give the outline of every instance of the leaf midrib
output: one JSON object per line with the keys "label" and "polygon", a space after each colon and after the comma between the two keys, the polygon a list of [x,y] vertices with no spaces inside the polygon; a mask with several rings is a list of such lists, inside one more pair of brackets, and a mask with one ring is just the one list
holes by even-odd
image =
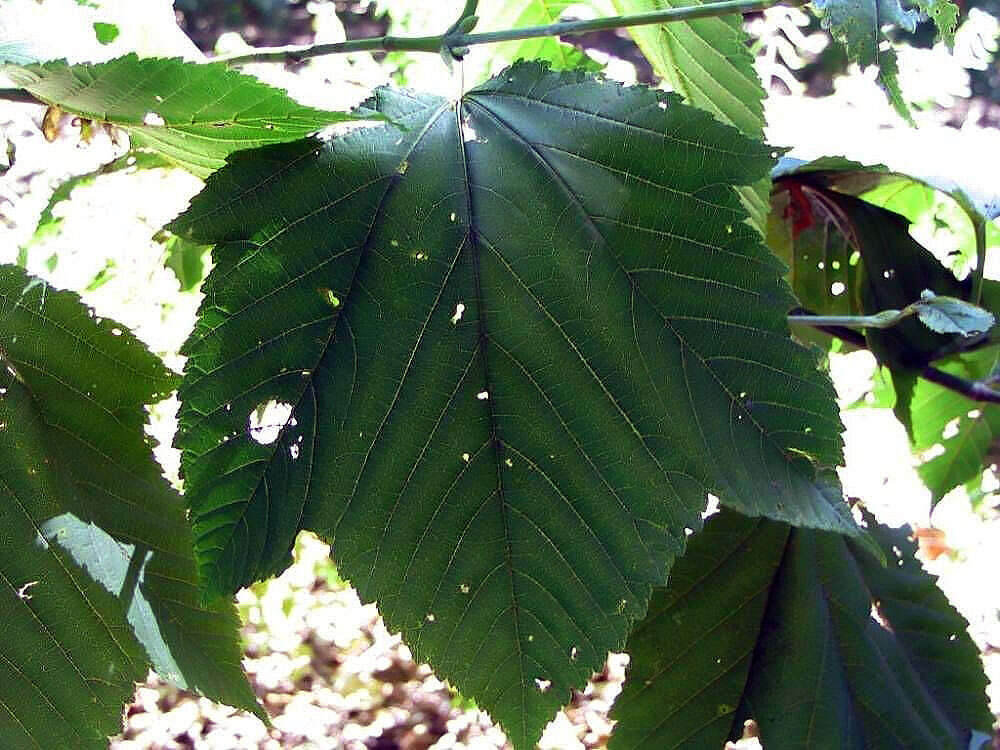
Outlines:
{"label": "leaf midrib", "polygon": [[479,236],[472,228],[475,214],[472,193],[472,182],[466,146],[462,133],[462,99],[455,103],[455,132],[459,137],[459,148],[461,153],[470,241],[469,247],[472,257],[477,313],[478,337],[477,345],[482,354],[490,434],[489,438],[493,448],[497,490],[503,523],[504,543],[504,560],[508,573],[511,607],[519,668],[518,685],[521,701],[521,741],[525,739],[526,730],[525,665],[525,652],[522,644],[521,627],[521,616],[512,557],[512,546],[510,526],[510,508],[505,494],[502,472],[502,458],[497,429],[495,392],[490,375],[488,348],[489,341],[485,319],[481,278],[480,254],[477,241]]}

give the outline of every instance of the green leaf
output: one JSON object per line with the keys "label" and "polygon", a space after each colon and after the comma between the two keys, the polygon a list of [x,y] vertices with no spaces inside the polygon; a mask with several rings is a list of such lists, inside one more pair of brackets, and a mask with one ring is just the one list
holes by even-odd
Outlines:
{"label": "green leaf", "polygon": [[[961,299],[968,297],[968,282],[961,282],[908,233],[909,223],[906,218],[825,186],[823,174],[803,174],[779,179],[775,184],[776,195],[770,224],[772,245],[787,264],[794,290],[807,310],[818,315],[872,315],[888,310],[901,310],[920,298],[925,288],[941,295]],[[912,429],[909,405],[917,373],[960,335],[936,333],[911,317],[888,329],[867,329],[864,340],[880,362],[891,368],[897,396],[896,413],[908,430]]]}
{"label": "green leaf", "polygon": [[647,616],[630,635],[627,649],[631,657],[626,684],[612,711],[617,723],[609,748],[721,747],[727,739],[739,739],[745,720],[756,720],[764,747],[828,747],[879,750],[886,748],[966,749],[970,729],[988,729],[993,721],[984,696],[986,681],[976,646],[966,631],[967,625],[912,554],[916,551],[907,529],[888,529],[867,516],[868,527],[889,560],[887,568],[841,536],[746,518],[725,511],[709,521],[674,568],[669,585],[654,594]]}
{"label": "green leaf", "polygon": [[[874,64],[879,66],[879,77],[893,106],[904,119],[913,124],[912,116],[899,88],[897,59],[894,51],[884,36],[883,27],[892,24],[910,32],[914,32],[921,13],[915,9],[902,7],[900,0],[812,0],[824,28],[829,29],[832,36],[845,45],[849,60],[866,67]],[[922,0],[917,7],[931,13],[943,37],[951,44],[953,40],[954,22],[957,17],[957,6],[949,0]]]}
{"label": "green leaf", "polygon": [[558,74],[527,62],[466,93],[458,103],[380,88],[370,105],[396,125],[236,155],[169,229],[215,249],[198,323],[189,341],[178,433],[202,579],[209,593],[227,593],[284,568],[297,530],[312,529],[331,542],[338,569],[437,672],[502,723],[516,747],[529,747],[549,718],[623,640],[684,544],[686,527],[698,527],[708,492],[747,512],[857,534],[845,504],[817,489],[807,455],[830,466],[841,461],[840,425],[829,380],[815,370],[815,356],[790,341],[784,315],[793,302],[780,277],[782,268],[758,241],[731,186],[757,181],[771,165],[767,149],[663,92],[602,82],[578,72]]}
{"label": "green leaf", "polygon": [[954,45],[956,28],[958,24],[959,6],[950,0],[914,0],[916,6],[934,22],[940,37],[950,48]]}
{"label": "green leaf", "polygon": [[786,277],[802,305],[812,315],[865,315],[859,291],[866,280],[861,263],[861,253],[853,246],[849,233],[845,232],[837,214],[826,206],[819,195],[813,193],[809,186],[794,179],[776,182],[768,225],[767,244],[788,267]]}
{"label": "green leaf", "polygon": [[[656,73],[689,103],[711,113],[722,122],[732,125],[752,139],[763,139],[764,116],[762,103],[765,93],[753,65],[753,55],[748,46],[748,37],[742,29],[742,15],[732,14],[652,26],[632,26],[629,31]],[[770,181],[762,180],[751,186],[740,188],[740,196],[750,215],[752,225],[763,234],[768,212]],[[613,0],[614,6],[623,15],[702,4],[700,0]]]}
{"label": "green leaf", "polygon": [[205,276],[205,258],[209,251],[207,246],[195,243],[168,232],[164,231],[157,234],[155,238],[163,244],[166,253],[165,266],[172,270],[180,283],[181,291],[190,291],[198,287]]}
{"label": "green leaf", "polygon": [[861,198],[869,203],[903,215],[914,223],[921,221],[944,222],[957,239],[958,250],[952,258],[942,258],[954,271],[964,268],[977,251],[974,228],[978,224],[986,224],[987,244],[996,244],[1000,231],[992,221],[1000,215],[1000,196],[991,185],[960,183],[952,179],[935,175],[893,172],[883,165],[865,165],[840,157],[825,157],[809,162],[785,157],[781,159],[771,175],[776,180],[783,177],[808,175],[807,181]]}
{"label": "green leaf", "polygon": [[[913,427],[911,435],[913,451],[919,456],[941,445],[941,452],[921,464],[917,471],[931,493],[933,504],[954,488],[980,477],[988,464],[1000,433],[1000,405],[974,402],[963,395],[933,383],[921,380],[915,386],[911,406]],[[997,349],[993,347],[939,361],[934,365],[947,373],[971,380],[981,380],[989,376],[997,365]]]}
{"label": "green leaf", "polygon": [[313,109],[293,101],[287,94],[250,76],[228,69],[224,63],[195,63],[176,58],[140,58],[133,53],[104,63],[69,65],[63,60],[29,65],[6,65],[0,70],[20,86],[44,102],[81,117],[122,127],[128,131],[134,148],[156,151],[174,164],[203,177],[223,165],[227,156],[235,151],[299,139],[334,123],[354,119],[350,114]]}
{"label": "green leaf", "polygon": [[993,314],[977,306],[956,298],[942,295],[936,295],[925,290],[918,302],[913,305],[917,312],[918,319],[934,332],[941,333],[956,333],[968,337],[986,332],[996,323]]}
{"label": "green leaf", "polygon": [[200,607],[189,531],[181,500],[161,476],[144,432],[144,405],[163,397],[176,385],[176,378],[128,332],[109,320],[96,320],[75,294],[51,290],[12,266],[0,266],[0,361],[3,365],[0,411],[0,483],[3,537],[0,576],[9,595],[3,596],[4,650],[0,675],[0,742],[5,747],[106,747],[106,735],[119,730],[121,708],[150,664],[166,679],[226,703],[262,713],[240,667],[236,616],[230,603]]}
{"label": "green leaf", "polygon": [[[558,22],[566,9],[581,4],[573,0],[490,0],[480,4],[477,11],[480,17],[477,31],[519,28],[546,25]],[[491,62],[507,64],[520,59],[548,61],[555,70],[568,70],[580,68],[590,71],[598,71],[602,66],[582,51],[556,37],[540,37],[533,39],[519,40],[490,46]]]}
{"label": "green leaf", "polygon": [[120,31],[117,25],[111,23],[101,22],[94,22],[93,27],[97,39],[99,43],[104,45],[111,44],[119,35]]}

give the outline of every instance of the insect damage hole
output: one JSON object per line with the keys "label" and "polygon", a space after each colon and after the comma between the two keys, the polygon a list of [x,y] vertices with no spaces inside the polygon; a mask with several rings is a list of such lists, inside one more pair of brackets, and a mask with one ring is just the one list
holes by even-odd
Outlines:
{"label": "insect damage hole", "polygon": [[461,319],[466,309],[466,307],[463,302],[458,302],[456,306],[455,311],[450,321],[452,325],[456,325]]}
{"label": "insect damage hole", "polygon": [[32,587],[38,584],[38,580],[26,582],[23,586],[18,588],[16,593],[17,597],[24,601],[32,600],[32,595],[29,591]]}
{"label": "insect damage hole", "polygon": [[464,143],[475,142],[479,140],[477,132],[469,117],[467,116],[462,118],[462,124],[461,128]]}
{"label": "insect damage hole", "polygon": [[157,113],[151,111],[146,113],[143,119],[143,123],[148,126],[161,127],[165,125],[165,121],[163,117]]}
{"label": "insect damage hole", "polygon": [[263,445],[268,445],[274,442],[291,419],[293,407],[289,404],[272,399],[257,406],[248,417],[248,431],[253,440]]}
{"label": "insect damage hole", "polygon": [[543,679],[539,678],[535,678],[534,680],[536,688],[540,692],[545,693],[551,686],[551,680]]}

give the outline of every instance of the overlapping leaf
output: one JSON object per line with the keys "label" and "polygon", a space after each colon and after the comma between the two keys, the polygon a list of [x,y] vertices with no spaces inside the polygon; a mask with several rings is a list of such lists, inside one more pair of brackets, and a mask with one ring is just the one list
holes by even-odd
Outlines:
{"label": "overlapping leaf", "polygon": [[53,291],[10,265],[0,267],[0,456],[0,534],[0,580],[4,592],[0,612],[4,635],[0,653],[0,745],[7,747],[106,747],[106,736],[119,730],[121,708],[150,664],[165,678],[233,705],[260,711],[240,667],[235,614],[229,604],[200,607],[189,533],[180,498],[160,475],[143,432],[144,405],[172,390],[177,380],[133,336],[110,321],[95,321],[75,294]]}
{"label": "overlapping leaf", "polygon": [[[1000,406],[990,403],[976,403],[963,395],[931,382],[919,381],[915,388],[911,404],[912,424],[911,438],[914,452],[920,455],[939,447],[917,470],[930,491],[933,504],[954,488],[978,478],[992,461],[1000,431]],[[994,347],[937,362],[938,368],[949,374],[975,381],[988,377],[997,365],[998,351]]]}
{"label": "overlapping leaf", "polygon": [[935,750],[967,748],[970,730],[988,729],[993,721],[984,696],[986,681],[975,645],[966,631],[967,625],[913,556],[915,548],[905,529],[891,530],[866,520],[890,562],[887,568],[842,537],[724,512],[707,523],[672,572],[669,586],[655,593],[645,620],[636,627],[627,644],[631,659],[626,684],[612,714],[618,721],[610,746],[614,750],[629,748],[721,747],[727,739],[739,737],[746,719],[756,720],[764,747],[898,748]]}
{"label": "overlapping leaf", "polygon": [[1000,194],[990,185],[960,183],[942,176],[894,172],[883,165],[866,165],[840,157],[826,157],[808,162],[787,157],[780,160],[771,175],[776,180],[797,175],[805,178],[812,184],[862,198],[867,202],[902,215],[914,223],[924,219],[946,224],[948,229],[959,240],[954,254],[941,260],[955,271],[964,269],[971,258],[976,258],[978,268],[983,266],[987,247],[1000,244],[1000,227],[995,220],[1000,216]]}
{"label": "overlapping leaf", "polygon": [[[764,122],[763,105],[764,91],[753,65],[753,56],[748,45],[748,37],[742,29],[742,16],[734,14],[659,25],[630,27],[630,32],[655,72],[688,102],[713,114],[717,119],[732,125],[751,138],[762,139]],[[770,182],[763,180],[753,185],[740,188],[740,193],[754,226],[763,232],[768,211]],[[621,14],[631,14],[699,4],[684,1],[662,0],[611,0]]]}
{"label": "overlapping leaf", "polygon": [[921,12],[926,13],[934,22],[940,35],[950,46],[953,42],[959,7],[949,0],[917,0],[916,7],[904,7],[900,0],[812,0],[824,27],[829,29],[834,38],[844,44],[850,60],[866,67],[874,64],[879,66],[879,76],[890,101],[902,117],[912,123],[912,118],[897,81],[898,70],[895,52],[884,38],[884,28],[892,24],[913,33],[921,17]]}
{"label": "overlapping leaf", "polygon": [[[480,19],[477,29],[481,31],[547,25],[559,21],[565,9],[582,4],[572,0],[489,0],[480,3],[477,10]],[[597,70],[601,66],[581,50],[555,37],[540,37],[532,39],[520,40],[491,46],[492,60],[504,60],[508,63],[521,59],[548,61],[554,69],[567,70],[578,68]],[[501,65],[488,72],[496,72]]]}
{"label": "overlapping leaf", "polygon": [[[858,193],[904,209],[894,197],[928,199],[921,191],[931,191],[927,181],[888,172],[883,166],[867,167],[840,159],[826,159],[810,164],[788,165],[779,171],[774,206],[769,222],[769,244],[789,264],[789,278],[802,303],[810,312],[823,315],[863,315],[910,305],[924,287],[962,298],[969,294],[971,281],[960,282],[908,233],[908,221],[894,213],[851,196]],[[909,432],[914,453],[926,459],[919,470],[935,502],[955,487],[974,479],[985,469],[1000,425],[996,405],[979,403],[955,391],[916,377],[922,367],[931,362],[941,371],[972,382],[984,380],[993,370],[996,349],[990,348],[939,360],[938,356],[967,345],[979,346],[996,337],[996,327],[983,336],[941,336],[913,319],[892,331],[868,331],[867,339],[890,370],[896,392],[895,411]],[[973,222],[987,222],[991,198],[956,186],[937,185],[949,193]],[[995,282],[985,282],[983,306],[995,310],[998,300]],[[926,458],[938,444],[944,452]],[[973,313],[987,321],[990,315],[972,309]]]}
{"label": "overlapping leaf", "polygon": [[[960,282],[930,252],[910,236],[906,218],[824,186],[820,178],[807,174],[780,179],[775,185],[778,193],[771,218],[771,245],[790,266],[795,290],[805,308],[816,314],[874,314],[888,310],[901,310],[918,300],[924,290],[965,300],[969,294],[969,282]],[[864,336],[868,346],[880,361],[890,367],[897,394],[896,414],[910,428],[909,404],[919,371],[955,340],[956,334],[937,334],[915,318],[909,318],[886,330],[867,329]]]}
{"label": "overlapping leaf", "polygon": [[188,344],[179,436],[201,574],[209,593],[226,593],[284,568],[297,530],[310,528],[331,540],[338,568],[433,667],[502,723],[516,747],[529,746],[551,715],[623,639],[684,544],[685,527],[697,527],[709,491],[744,511],[854,534],[847,506],[817,489],[808,456],[824,464],[840,463],[840,428],[829,382],[815,370],[815,357],[790,342],[784,317],[792,302],[778,264],[750,229],[732,185],[757,181],[772,163],[765,148],[663,93],[521,63],[452,103],[408,92],[379,90],[371,106],[395,124],[326,142],[310,141],[239,155],[213,177],[171,231],[216,246],[200,318]]}
{"label": "overlapping leaf", "polygon": [[299,139],[330,124],[352,119],[349,114],[320,110],[297,103],[283,91],[228,68],[224,63],[195,63],[176,58],[140,58],[133,53],[104,63],[68,65],[65,61],[3,66],[3,73],[40,100],[85,119],[107,123],[127,129],[134,148],[154,150],[175,164],[203,177],[224,164],[225,158],[234,151]]}

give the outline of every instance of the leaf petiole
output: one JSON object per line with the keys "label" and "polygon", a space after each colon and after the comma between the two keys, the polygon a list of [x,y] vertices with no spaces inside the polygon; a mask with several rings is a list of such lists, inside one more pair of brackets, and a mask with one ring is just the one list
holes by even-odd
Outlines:
{"label": "leaf petiole", "polygon": [[854,316],[844,315],[790,315],[786,317],[790,324],[808,325],[814,327],[839,327],[853,329],[884,329],[891,328],[910,316],[917,315],[926,326],[937,333],[957,333],[967,337],[985,332],[995,324],[995,318],[991,313],[975,305],[953,297],[935,294],[929,290],[923,290],[920,299],[900,310],[892,309],[869,315]]}

